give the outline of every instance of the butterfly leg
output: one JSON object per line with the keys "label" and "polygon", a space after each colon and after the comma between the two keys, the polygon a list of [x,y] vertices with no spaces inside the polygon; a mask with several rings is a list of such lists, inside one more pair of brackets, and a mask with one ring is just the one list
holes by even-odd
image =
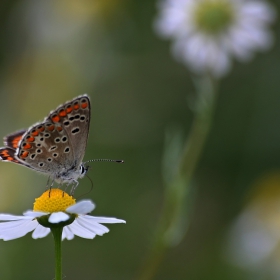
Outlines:
{"label": "butterfly leg", "polygon": [[51,191],[54,184],[54,181],[56,180],[53,179],[50,186],[49,187],[49,196],[50,198]]}
{"label": "butterfly leg", "polygon": [[75,190],[79,184],[80,183],[76,180],[73,180],[74,183],[71,189],[71,190],[70,194],[73,195]]}
{"label": "butterfly leg", "polygon": [[64,196],[64,192],[66,192],[71,183],[66,183],[66,187],[64,189],[63,194],[63,198]]}
{"label": "butterfly leg", "polygon": [[66,187],[64,189],[65,193],[66,192],[70,185],[70,183],[66,183]]}
{"label": "butterfly leg", "polygon": [[49,187],[50,176],[49,175],[47,182],[45,189],[46,187],[46,191]]}

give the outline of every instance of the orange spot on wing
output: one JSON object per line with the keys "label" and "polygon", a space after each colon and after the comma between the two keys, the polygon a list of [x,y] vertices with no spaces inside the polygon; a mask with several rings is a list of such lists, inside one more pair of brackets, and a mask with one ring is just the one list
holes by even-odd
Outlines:
{"label": "orange spot on wing", "polygon": [[36,130],[34,130],[34,132],[33,130],[31,134],[34,136],[38,136],[39,132]]}
{"label": "orange spot on wing", "polygon": [[41,132],[42,132],[46,129],[45,128],[44,126],[40,126],[36,128]]}
{"label": "orange spot on wing", "polygon": [[66,112],[67,114],[72,112],[72,110],[73,110],[71,105],[68,105],[66,109]]}
{"label": "orange spot on wing", "polygon": [[22,158],[26,158],[28,156],[29,152],[27,151],[23,151],[20,156]]}
{"label": "orange spot on wing", "polygon": [[67,114],[65,110],[61,110],[59,113],[59,114],[61,117],[65,117]]}
{"label": "orange spot on wing", "polygon": [[62,131],[62,127],[58,126],[57,129],[57,131],[60,131],[58,132]]}
{"label": "orange spot on wing", "polygon": [[34,142],[35,140],[36,139],[32,136],[27,136],[26,140],[29,142]]}
{"label": "orange spot on wing", "polygon": [[74,103],[73,107],[75,111],[76,110],[80,108],[80,106],[78,103]]}
{"label": "orange spot on wing", "polygon": [[9,155],[9,154],[5,149],[1,154],[1,156],[6,157],[10,156]]}
{"label": "orange spot on wing", "polygon": [[84,109],[88,107],[88,103],[86,102],[85,102],[81,104],[81,107]]}
{"label": "orange spot on wing", "polygon": [[48,129],[49,131],[53,131],[55,127],[54,125],[50,125],[49,127],[48,125]]}
{"label": "orange spot on wing", "polygon": [[60,120],[60,119],[58,115],[54,115],[53,117],[52,115],[52,121],[55,122],[59,122]]}
{"label": "orange spot on wing", "polygon": [[9,148],[5,149],[4,149],[0,151],[0,158],[3,160],[9,161],[17,163],[19,163],[19,161],[14,158],[14,153],[15,151]]}
{"label": "orange spot on wing", "polygon": [[12,146],[13,148],[17,148],[18,146],[19,141],[22,139],[22,135],[20,136],[15,137],[12,141]]}
{"label": "orange spot on wing", "polygon": [[23,146],[24,149],[29,149],[33,146],[32,145],[28,143],[24,143]]}

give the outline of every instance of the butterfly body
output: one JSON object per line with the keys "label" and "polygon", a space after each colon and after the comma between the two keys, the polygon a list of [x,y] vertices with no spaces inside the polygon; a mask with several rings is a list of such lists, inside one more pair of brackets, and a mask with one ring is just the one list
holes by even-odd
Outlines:
{"label": "butterfly body", "polygon": [[73,183],[78,184],[77,179],[84,177],[87,171],[87,169],[82,162],[86,147],[88,136],[90,121],[90,101],[88,95],[81,95],[61,105],[55,110],[50,112],[43,122],[38,123],[26,130],[22,130],[6,136],[4,142],[5,147],[0,148],[0,160],[17,163],[49,176],[53,180],[61,184],[65,183],[69,184]]}

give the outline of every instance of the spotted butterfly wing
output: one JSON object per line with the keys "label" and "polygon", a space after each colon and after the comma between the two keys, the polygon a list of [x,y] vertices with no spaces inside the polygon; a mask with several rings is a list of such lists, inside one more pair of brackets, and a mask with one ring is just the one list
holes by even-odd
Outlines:
{"label": "spotted butterfly wing", "polygon": [[22,164],[15,156],[15,152],[17,152],[13,149],[8,147],[2,147],[4,148],[0,148],[0,159],[4,161],[18,163],[18,164]]}
{"label": "spotted butterfly wing", "polygon": [[0,148],[0,160],[21,164],[21,162],[16,158],[15,154],[18,147],[18,145],[23,136],[26,131],[27,130],[21,130],[6,136],[4,139],[4,143],[5,147]]}
{"label": "spotted butterfly wing", "polygon": [[51,112],[49,116],[46,119],[46,121],[52,121],[53,123],[61,126],[67,135],[69,142],[69,146],[70,150],[69,152],[73,154],[73,159],[71,160],[71,164],[79,164],[82,162],[85,152],[88,137],[91,113],[90,110],[90,101],[87,95],[83,95],[63,105],[58,107],[55,111]]}
{"label": "spotted butterfly wing", "polygon": [[27,130],[21,130],[14,133],[8,135],[4,137],[4,145],[11,148],[15,150],[18,148],[19,143],[23,136],[26,131]]}
{"label": "spotted butterfly wing", "polygon": [[[75,180],[81,176],[81,163],[84,155],[87,142],[90,120],[90,101],[88,95],[82,95],[60,106],[49,114],[43,122],[34,125],[22,134],[17,144],[2,148],[2,153],[6,154],[11,157],[7,160],[13,162],[20,163],[37,171],[47,174],[55,180],[59,182],[78,182]],[[13,138],[6,137],[5,144],[12,143],[13,139],[18,139],[21,133],[15,134]],[[1,154],[0,148],[0,155],[3,161],[5,158]],[[12,154],[11,148],[16,151]],[[14,160],[10,160],[13,156]]]}

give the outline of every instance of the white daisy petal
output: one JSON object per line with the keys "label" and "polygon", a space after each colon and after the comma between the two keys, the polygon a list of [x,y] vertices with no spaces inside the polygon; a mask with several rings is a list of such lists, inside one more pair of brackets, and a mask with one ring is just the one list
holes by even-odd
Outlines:
{"label": "white daisy petal", "polygon": [[57,223],[61,222],[66,221],[70,218],[70,216],[63,212],[55,212],[51,214],[48,220],[51,223]]}
{"label": "white daisy petal", "polygon": [[109,217],[98,217],[86,215],[87,219],[90,219],[98,223],[107,223],[111,224],[118,223],[126,223],[126,221],[125,220]]}
{"label": "white daisy petal", "polygon": [[66,209],[66,212],[70,213],[81,214],[85,214],[89,213],[95,208],[95,204],[92,201],[88,200],[84,200],[79,202],[71,206]]}
{"label": "white daisy petal", "polygon": [[[8,225],[10,226],[6,225],[6,226],[5,230],[2,230],[3,228],[4,227],[0,227],[0,238],[6,241],[14,239],[19,238],[25,235],[29,232],[35,229],[38,224],[39,223],[35,220],[27,220],[25,221],[8,222],[3,224],[10,224]],[[2,226],[2,224],[0,224],[0,226]]]}
{"label": "white daisy petal", "polygon": [[29,210],[25,212],[22,214],[25,216],[36,218],[39,217],[46,215],[50,214],[49,213],[36,211]]}
{"label": "white daisy petal", "polygon": [[66,239],[68,240],[72,240],[74,238],[74,234],[73,233],[69,228],[69,226],[65,226],[63,229],[62,236],[62,240]]}
{"label": "white daisy petal", "polygon": [[19,216],[15,215],[5,214],[0,214],[0,221],[7,221],[22,220],[30,220],[30,217]]}
{"label": "white daisy petal", "polygon": [[90,231],[96,234],[101,236],[105,233],[108,233],[109,231],[110,230],[106,227],[93,220],[89,218],[88,219],[88,215],[84,216],[81,216],[76,219],[77,223],[83,227],[88,229]]}
{"label": "white daisy petal", "polygon": [[79,225],[76,220],[73,223],[68,226],[68,229],[74,234],[83,238],[92,239],[97,235],[87,229]]}
{"label": "white daisy petal", "polygon": [[47,236],[50,232],[50,229],[42,226],[39,223],[38,225],[35,229],[32,234],[32,238],[34,239],[43,238]]}
{"label": "white daisy petal", "polygon": [[2,232],[12,230],[17,231],[21,226],[30,223],[28,222],[33,220],[31,219],[27,219],[29,220],[24,219],[23,220],[19,220],[15,221],[12,220],[8,222],[4,222],[0,223],[0,237]]}

